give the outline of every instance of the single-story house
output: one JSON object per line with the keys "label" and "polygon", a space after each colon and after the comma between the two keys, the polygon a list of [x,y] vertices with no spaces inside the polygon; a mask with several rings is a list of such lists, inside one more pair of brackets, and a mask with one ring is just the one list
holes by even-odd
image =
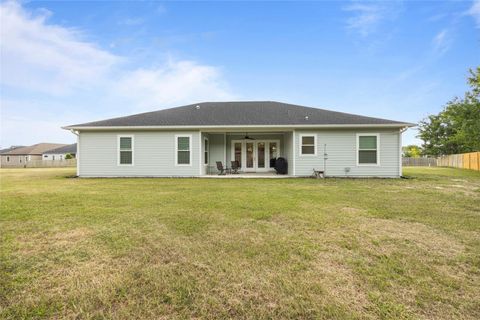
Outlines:
{"label": "single-story house", "polygon": [[66,155],[69,154],[73,157],[75,157],[77,152],[77,144],[75,143],[73,144],[67,145],[47,151],[43,153],[42,158],[44,160],[64,160]]}
{"label": "single-story house", "polygon": [[65,146],[65,144],[47,143],[40,143],[30,146],[16,148],[12,150],[0,154],[0,159],[1,167],[25,167],[27,162],[35,160],[42,160],[42,154],[48,150]]}
{"label": "single-story house", "polygon": [[401,133],[413,124],[405,122],[388,120],[270,101],[251,101],[246,102],[206,102],[105,120],[67,126],[62,128],[73,131],[77,136],[77,174],[81,177],[123,177],[202,176],[216,173],[216,163],[221,162],[224,167],[230,167],[231,161],[238,161],[241,174],[274,172],[275,159],[281,157],[287,160],[288,176],[311,176],[314,169],[325,171],[326,176],[351,177],[400,177],[402,173],[401,150]]}

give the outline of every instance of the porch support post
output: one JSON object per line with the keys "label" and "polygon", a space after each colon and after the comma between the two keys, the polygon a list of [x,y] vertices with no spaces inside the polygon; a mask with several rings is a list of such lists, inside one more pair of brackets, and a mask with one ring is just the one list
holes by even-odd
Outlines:
{"label": "porch support post", "polygon": [[202,165],[203,154],[202,149],[202,131],[199,131],[199,146],[198,151],[199,149],[199,175],[201,176],[203,174]]}
{"label": "porch support post", "polygon": [[226,142],[227,136],[225,131],[224,136],[224,162],[226,167],[227,165],[226,161],[227,155],[227,140]]}
{"label": "porch support post", "polygon": [[292,133],[292,137],[293,151],[293,163],[292,161],[293,167],[293,176],[296,176],[296,135],[295,128]]}

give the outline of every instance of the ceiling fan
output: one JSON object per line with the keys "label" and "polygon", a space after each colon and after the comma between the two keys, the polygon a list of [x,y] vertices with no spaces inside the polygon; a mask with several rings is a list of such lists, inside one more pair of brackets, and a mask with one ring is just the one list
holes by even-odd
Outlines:
{"label": "ceiling fan", "polygon": [[244,139],[247,140],[255,140],[255,138],[250,137],[249,138],[248,133],[246,133]]}

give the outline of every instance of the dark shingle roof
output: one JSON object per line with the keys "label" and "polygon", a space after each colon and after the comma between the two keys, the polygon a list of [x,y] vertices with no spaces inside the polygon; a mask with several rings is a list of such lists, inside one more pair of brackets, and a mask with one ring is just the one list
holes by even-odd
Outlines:
{"label": "dark shingle roof", "polygon": [[366,125],[395,125],[402,126],[408,123],[338,112],[271,101],[250,101],[246,102],[205,102],[167,109],[100,121],[91,122],[65,127],[66,128],[125,126],[209,126],[254,125]]}
{"label": "dark shingle roof", "polygon": [[65,154],[69,153],[72,154],[76,154],[77,152],[77,144],[75,143],[76,144],[67,145],[62,147],[49,150],[43,153],[46,154]]}

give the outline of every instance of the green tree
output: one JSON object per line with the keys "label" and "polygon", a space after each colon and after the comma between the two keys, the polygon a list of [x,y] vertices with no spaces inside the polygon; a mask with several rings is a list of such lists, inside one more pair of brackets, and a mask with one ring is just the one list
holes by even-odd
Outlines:
{"label": "green tree", "polygon": [[405,157],[411,157],[416,158],[421,157],[422,153],[422,148],[416,145],[409,145],[402,148],[404,158]]}
{"label": "green tree", "polygon": [[424,154],[434,156],[470,152],[480,150],[480,66],[474,70],[470,70],[470,77],[468,77],[468,82],[471,87],[471,91],[465,93],[464,98],[455,98],[446,104],[443,110],[438,115],[431,115],[424,119],[419,124],[419,133],[418,137],[424,141],[423,146]]}
{"label": "green tree", "polygon": [[68,153],[65,155],[65,159],[71,159],[74,157],[69,153]]}

